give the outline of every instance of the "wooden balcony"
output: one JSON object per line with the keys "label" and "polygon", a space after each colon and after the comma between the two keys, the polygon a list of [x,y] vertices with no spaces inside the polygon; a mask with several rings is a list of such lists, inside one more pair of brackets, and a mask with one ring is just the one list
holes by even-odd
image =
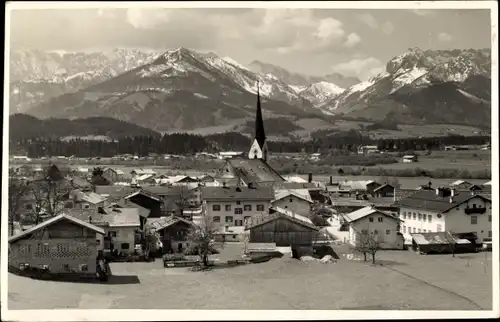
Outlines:
{"label": "wooden balcony", "polygon": [[466,208],[464,209],[465,213],[469,215],[470,214],[484,214],[486,212],[486,208],[485,207],[482,207],[478,208]]}

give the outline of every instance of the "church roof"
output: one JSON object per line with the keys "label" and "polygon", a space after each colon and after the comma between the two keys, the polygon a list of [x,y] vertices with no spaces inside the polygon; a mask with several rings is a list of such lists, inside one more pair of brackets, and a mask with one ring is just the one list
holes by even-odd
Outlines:
{"label": "church roof", "polygon": [[268,164],[264,161],[260,159],[236,158],[232,158],[227,161],[233,168],[237,177],[241,178],[246,184],[251,183],[258,184],[262,182],[285,182],[284,178],[280,175]]}
{"label": "church roof", "polygon": [[257,107],[255,125],[255,138],[261,148],[263,147],[265,142],[266,138],[264,127],[262,114],[260,97],[259,86],[257,86]]}

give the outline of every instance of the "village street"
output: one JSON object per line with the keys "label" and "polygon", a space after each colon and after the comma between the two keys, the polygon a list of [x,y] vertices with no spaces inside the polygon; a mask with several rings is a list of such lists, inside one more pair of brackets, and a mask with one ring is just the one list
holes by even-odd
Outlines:
{"label": "village street", "polygon": [[164,268],[160,260],[153,263],[114,263],[111,267],[113,275],[107,284],[40,281],[9,274],[9,309],[57,309],[68,308],[91,309],[280,309],[407,309],[466,310],[491,309],[492,300],[491,281],[491,253],[465,254],[453,258],[449,255],[423,256],[407,251],[386,251],[378,254],[382,266],[374,266],[357,261],[350,261],[344,256],[335,264],[325,264],[317,262],[303,262],[289,258],[274,259],[266,263],[219,269],[205,272],[192,272],[184,268]]}

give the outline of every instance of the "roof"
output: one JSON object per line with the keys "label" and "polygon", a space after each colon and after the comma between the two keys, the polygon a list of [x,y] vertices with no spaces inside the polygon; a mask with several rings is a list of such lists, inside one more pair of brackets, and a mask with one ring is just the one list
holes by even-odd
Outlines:
{"label": "roof", "polygon": [[131,173],[134,172],[137,174],[156,174],[156,172],[151,169],[147,169],[138,168],[131,170]]}
{"label": "roof", "polygon": [[101,196],[101,195],[94,192],[83,192],[79,190],[74,190],[73,189],[72,194],[76,201],[80,201],[87,202],[93,204],[97,204],[102,202],[106,200],[107,199]]}
{"label": "roof", "polygon": [[182,192],[185,188],[181,186],[149,186],[147,187],[143,187],[142,190],[147,192],[161,196],[180,196]]}
{"label": "roof", "polygon": [[288,182],[305,183],[309,182],[307,180],[302,178],[298,176],[288,176],[283,178]]}
{"label": "roof", "polygon": [[280,200],[287,197],[292,195],[296,197],[306,201],[310,203],[314,203],[313,202],[310,195],[308,190],[306,189],[277,189],[279,190],[275,190],[275,196],[274,201]]}
{"label": "roof", "polygon": [[161,201],[160,197],[148,191],[141,189],[126,195],[122,198],[127,199],[128,199],[140,194],[157,201]]}
{"label": "roof", "polygon": [[138,177],[135,179],[138,181],[143,181],[151,178],[155,176],[155,174],[147,173],[146,174],[142,174]]}
{"label": "roof", "polygon": [[466,185],[470,185],[472,184],[466,181],[461,180],[457,180],[453,182],[449,185],[452,186],[456,186],[465,184]]}
{"label": "roof", "polygon": [[270,211],[274,210],[274,212],[267,213],[260,216],[254,216],[249,219],[245,224],[245,230],[249,230],[280,218],[284,218],[288,220],[292,221],[307,228],[317,231],[319,231],[319,228],[315,226],[309,218],[296,214],[286,209],[278,207],[272,207]]}
{"label": "roof", "polygon": [[62,220],[66,220],[70,221],[75,224],[82,226],[96,232],[96,233],[103,234],[105,233],[103,229],[96,226],[87,222],[85,222],[74,217],[65,214],[61,214],[30,228],[15,236],[10,237],[8,241],[10,243],[14,242],[35,232],[41,229],[51,225]]}
{"label": "roof", "polygon": [[82,178],[76,177],[72,177],[70,180],[71,183],[75,186],[83,187],[87,187],[91,185],[91,183],[87,180]]}
{"label": "roof", "polygon": [[357,210],[348,214],[343,215],[344,219],[349,223],[351,223],[366,217],[370,215],[375,214],[382,215],[388,217],[397,221],[400,221],[400,219],[393,216],[370,206],[365,207]]}
{"label": "roof", "polygon": [[419,209],[443,213],[463,203],[468,201],[470,199],[478,197],[491,202],[491,200],[483,195],[460,192],[456,193],[451,202],[450,201],[450,196],[445,197],[441,197],[436,194],[435,190],[421,190],[407,197],[396,202],[395,205],[402,207],[406,207],[415,209]]}
{"label": "roof", "polygon": [[246,200],[266,200],[270,201],[274,199],[274,193],[272,188],[266,187],[253,188],[243,187],[203,187],[201,191],[202,199],[207,200],[233,200],[237,199]]}
{"label": "roof", "polygon": [[123,171],[119,169],[115,169],[108,167],[102,170],[105,171],[112,171],[119,175],[124,175],[124,172]]}
{"label": "roof", "polygon": [[107,212],[114,208],[134,208],[138,210],[138,213],[140,217],[146,218],[150,215],[151,211],[151,210],[141,206],[129,200],[120,199],[115,202],[111,204],[104,209]]}
{"label": "roof", "polygon": [[174,225],[180,222],[182,222],[187,224],[191,226],[196,226],[191,222],[182,218],[173,216],[167,216],[169,217],[151,218],[147,219],[146,223],[151,226],[157,231],[159,231]]}
{"label": "roof", "polygon": [[269,251],[275,251],[277,250],[276,245],[276,243],[248,243],[247,246],[247,251],[254,251],[252,252],[258,251],[266,252]]}
{"label": "roof", "polygon": [[483,184],[485,186],[491,186],[492,183],[491,180]]}
{"label": "roof", "polygon": [[110,227],[140,227],[140,222],[139,209],[135,208],[113,208],[106,213],[103,217],[106,222],[108,222]]}
{"label": "roof", "polygon": [[285,182],[284,178],[275,171],[271,166],[261,159],[251,159],[240,157],[237,157],[226,160],[234,170],[237,177],[241,178],[246,184],[250,183],[271,182]]}
{"label": "roof", "polygon": [[432,232],[428,233],[421,233],[411,234],[412,239],[419,245],[444,244],[450,244],[454,242],[459,244],[463,244],[470,243],[470,241],[463,239],[459,239],[453,236],[446,232]]}
{"label": "roof", "polygon": [[368,185],[372,183],[376,183],[375,181],[371,180],[366,180],[350,181],[346,181],[348,180],[339,183],[340,185],[339,189],[342,190],[350,188],[350,190],[366,190]]}
{"label": "roof", "polygon": [[394,189],[394,186],[393,186],[389,184],[384,184],[380,186],[373,190],[374,192],[378,192],[377,191],[382,189],[386,187],[390,187],[390,188]]}
{"label": "roof", "polygon": [[104,226],[108,226],[108,222],[104,219],[104,214],[99,213],[95,210],[83,209],[74,208],[72,209],[64,209],[64,213],[67,215],[80,220],[84,222],[89,222],[89,218],[91,218],[91,223],[95,225],[100,227]]}
{"label": "roof", "polygon": [[138,189],[129,186],[115,185],[109,185],[105,186],[101,185],[96,185],[95,187],[95,191],[96,193],[104,196],[117,197],[121,197],[134,191]]}

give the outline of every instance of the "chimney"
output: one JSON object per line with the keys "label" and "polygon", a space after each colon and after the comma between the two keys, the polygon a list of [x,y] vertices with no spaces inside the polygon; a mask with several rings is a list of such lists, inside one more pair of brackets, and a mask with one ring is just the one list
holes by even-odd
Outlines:
{"label": "chimney", "polygon": [[223,188],[226,188],[226,183],[224,180],[222,183]]}
{"label": "chimney", "polygon": [[331,175],[329,179],[330,179],[330,185],[333,185],[333,178]]}
{"label": "chimney", "polygon": [[91,223],[92,223],[92,217],[90,214],[88,217],[88,222]]}
{"label": "chimney", "polygon": [[452,199],[456,194],[456,190],[457,189],[453,188],[450,190],[451,194]]}
{"label": "chimney", "polygon": [[449,203],[453,203],[453,195],[451,195],[449,199]]}
{"label": "chimney", "polygon": [[436,195],[439,196],[440,188],[439,187],[435,189]]}
{"label": "chimney", "polygon": [[313,177],[312,178],[312,173],[309,173],[308,176],[308,183],[312,183]]}

